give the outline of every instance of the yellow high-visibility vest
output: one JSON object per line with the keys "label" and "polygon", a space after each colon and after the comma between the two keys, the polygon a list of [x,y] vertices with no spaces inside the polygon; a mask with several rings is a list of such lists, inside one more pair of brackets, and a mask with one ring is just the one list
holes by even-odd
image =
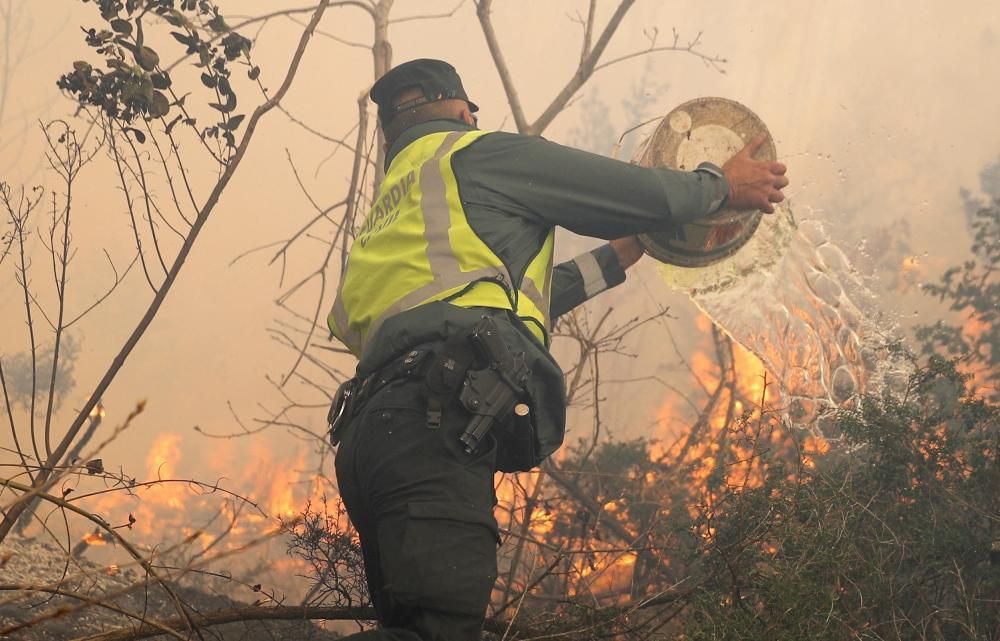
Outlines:
{"label": "yellow high-visibility vest", "polygon": [[356,235],[328,322],[330,329],[359,359],[383,322],[392,316],[432,301],[443,301],[462,307],[486,307],[514,310],[542,343],[547,345],[553,257],[554,230],[550,230],[539,252],[532,260],[521,283],[515,283],[501,260],[475,233],[468,222],[451,162],[453,155],[489,132],[477,131],[452,131],[425,135],[407,146],[393,159],[371,210]]}

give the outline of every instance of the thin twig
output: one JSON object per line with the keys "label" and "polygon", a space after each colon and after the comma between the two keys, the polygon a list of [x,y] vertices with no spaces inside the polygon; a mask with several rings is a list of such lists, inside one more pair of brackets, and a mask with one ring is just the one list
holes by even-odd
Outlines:
{"label": "thin twig", "polygon": [[[330,0],[322,0],[315,11],[308,27],[302,34],[283,82],[273,96],[265,103],[257,107],[249,119],[244,135],[230,162],[200,211],[185,242],[181,247],[170,269],[142,318],[132,332],[53,452],[46,460],[46,469],[37,475],[34,486],[38,487],[47,483],[51,475],[50,471],[64,456],[78,435],[86,420],[122,367],[130,354],[152,322],[170,291],[199,235],[245,155],[261,118],[275,107],[287,93],[296,75],[314,30],[330,4]],[[0,542],[4,539],[31,501],[20,501],[4,514],[4,518],[0,526]]]}

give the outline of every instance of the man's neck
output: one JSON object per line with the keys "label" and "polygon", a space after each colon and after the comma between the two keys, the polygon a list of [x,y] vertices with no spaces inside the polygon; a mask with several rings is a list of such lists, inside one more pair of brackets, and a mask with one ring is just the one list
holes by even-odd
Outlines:
{"label": "man's neck", "polygon": [[384,170],[387,171],[393,159],[406,147],[423,136],[444,131],[472,131],[477,129],[458,120],[440,119],[420,123],[404,130],[389,148],[385,158]]}

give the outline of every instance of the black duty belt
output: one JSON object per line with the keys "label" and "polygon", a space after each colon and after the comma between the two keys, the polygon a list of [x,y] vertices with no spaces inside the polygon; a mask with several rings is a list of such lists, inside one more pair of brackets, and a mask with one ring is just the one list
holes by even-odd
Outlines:
{"label": "black duty belt", "polygon": [[361,408],[376,392],[395,380],[420,377],[423,381],[427,404],[427,427],[434,430],[441,426],[443,405],[456,398],[469,414],[469,422],[460,438],[466,452],[472,454],[478,450],[480,442],[497,425],[507,425],[506,432],[497,436],[506,439],[504,449],[510,453],[506,460],[498,461],[498,469],[503,471],[526,470],[536,465],[536,436],[526,388],[531,374],[523,352],[511,353],[501,337],[498,326],[491,316],[485,314],[470,332],[453,336],[444,342],[417,347],[366,377],[347,380],[337,391],[328,417],[331,443],[337,446],[343,429]]}
{"label": "black duty belt", "polygon": [[366,377],[355,377],[342,383],[335,394],[328,416],[329,431],[331,444],[336,446],[339,442],[342,430],[358,410],[378,391],[390,383],[399,379],[419,376],[423,373],[424,365],[433,353],[431,349],[424,347],[419,347],[410,351],[403,357],[389,363]]}

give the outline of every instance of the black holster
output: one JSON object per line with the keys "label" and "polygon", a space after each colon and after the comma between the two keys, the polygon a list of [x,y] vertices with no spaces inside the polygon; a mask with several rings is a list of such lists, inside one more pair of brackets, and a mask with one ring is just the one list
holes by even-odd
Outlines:
{"label": "black holster", "polygon": [[[423,377],[427,403],[427,428],[440,428],[444,406],[456,400],[472,415],[460,438],[468,453],[475,453],[483,439],[490,434],[497,442],[497,469],[504,472],[527,471],[539,464],[534,412],[526,390],[531,374],[523,353],[512,354],[501,338],[496,322],[489,316],[484,316],[470,332],[454,335],[442,344],[417,348],[366,378],[353,378],[342,384],[335,395],[328,417],[330,442],[336,447],[353,416],[375,392],[390,381],[404,377]],[[520,406],[521,412],[514,412],[515,406]]]}
{"label": "black holster", "polygon": [[[477,451],[482,440],[491,434],[498,444],[497,466],[500,471],[517,471],[530,469],[538,464],[535,432],[529,398],[525,390],[531,373],[523,353],[512,354],[501,338],[496,322],[489,316],[484,316],[471,332],[451,339],[438,352],[427,373],[428,425],[433,428],[440,424],[441,407],[457,394],[459,402],[472,415],[460,438],[467,452],[471,454]],[[512,410],[519,404],[522,410],[517,413]]]}

